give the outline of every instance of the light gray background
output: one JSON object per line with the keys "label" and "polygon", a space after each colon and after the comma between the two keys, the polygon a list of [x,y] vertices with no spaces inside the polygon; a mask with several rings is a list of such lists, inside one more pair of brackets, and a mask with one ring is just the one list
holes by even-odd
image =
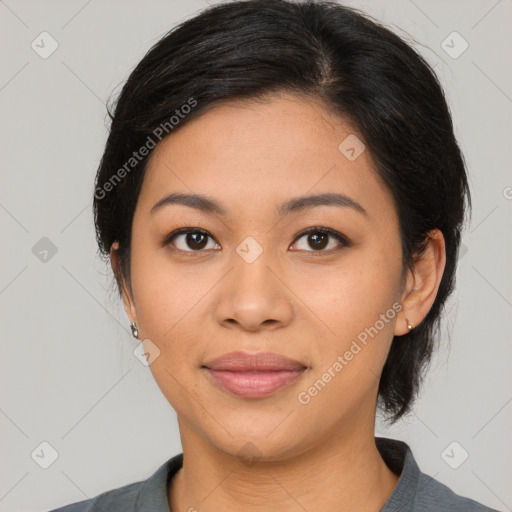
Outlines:
{"label": "light gray background", "polygon": [[[105,100],[125,79],[150,46],[177,23],[199,12],[207,5],[204,0],[132,1],[108,0],[39,1],[0,0],[1,57],[0,108],[2,126],[0,212],[2,243],[0,298],[2,335],[0,415],[1,440],[0,511],[43,511],[148,477],[164,461],[182,450],[174,412],[161,393],[148,370],[132,353],[137,344],[130,335],[124,309],[110,290],[111,274],[96,255],[91,206],[94,176],[106,139]],[[463,240],[467,250],[460,259],[457,291],[449,304],[443,344],[451,337],[451,349],[443,349],[436,358],[415,411],[390,430],[379,424],[376,433],[409,441],[421,468],[459,493],[503,511],[512,510],[511,463],[512,388],[510,366],[512,351],[512,262],[511,89],[511,1],[370,1],[347,2],[368,12],[416,44],[441,77],[453,112],[456,131],[468,163],[474,200],[473,221]],[[48,59],[41,58],[30,45],[46,30],[60,45]],[[469,48],[455,60],[440,45],[455,30],[469,43]],[[55,448],[59,458],[44,470],[30,456],[45,441]],[[35,243],[47,236],[58,250],[43,263],[32,251]],[[459,444],[447,452],[456,463],[466,450],[470,458],[453,470],[441,455],[454,440]],[[448,44],[460,50],[460,39]]]}

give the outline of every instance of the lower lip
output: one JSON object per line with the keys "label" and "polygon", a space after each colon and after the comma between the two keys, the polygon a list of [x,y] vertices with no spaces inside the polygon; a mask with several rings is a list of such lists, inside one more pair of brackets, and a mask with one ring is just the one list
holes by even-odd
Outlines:
{"label": "lower lip", "polygon": [[272,394],[286,387],[298,379],[303,374],[305,369],[292,371],[288,370],[248,372],[240,372],[206,369],[208,373],[216,383],[222,388],[237,396],[248,398],[261,398]]}

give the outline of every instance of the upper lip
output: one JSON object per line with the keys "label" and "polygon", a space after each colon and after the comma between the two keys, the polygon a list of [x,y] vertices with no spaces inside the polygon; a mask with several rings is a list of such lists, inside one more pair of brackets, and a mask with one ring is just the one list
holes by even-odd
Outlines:
{"label": "upper lip", "polygon": [[276,353],[268,352],[263,352],[252,354],[241,352],[231,352],[207,362],[204,366],[213,370],[222,370],[243,372],[244,371],[273,371],[286,370],[293,371],[302,370],[307,367],[298,361],[286,357]]}

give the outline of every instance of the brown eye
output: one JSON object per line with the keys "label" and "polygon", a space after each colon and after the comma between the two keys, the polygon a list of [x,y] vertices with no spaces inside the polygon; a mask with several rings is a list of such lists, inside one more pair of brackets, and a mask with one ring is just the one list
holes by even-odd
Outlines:
{"label": "brown eye", "polygon": [[329,239],[329,235],[324,233],[311,233],[307,235],[307,243],[316,250],[320,250],[325,248],[328,244]]}
{"label": "brown eye", "polygon": [[218,247],[218,244],[213,243],[213,246],[208,247],[209,239],[213,242],[213,238],[206,231],[188,228],[183,228],[172,233],[166,238],[165,245],[170,244],[174,245],[179,250],[187,252],[201,252],[205,249],[214,249]]}
{"label": "brown eye", "polygon": [[304,243],[300,244],[296,241],[297,249],[309,252],[327,252],[349,246],[350,242],[345,236],[338,232],[327,228],[315,227],[309,229],[298,236],[296,240],[305,239]]}

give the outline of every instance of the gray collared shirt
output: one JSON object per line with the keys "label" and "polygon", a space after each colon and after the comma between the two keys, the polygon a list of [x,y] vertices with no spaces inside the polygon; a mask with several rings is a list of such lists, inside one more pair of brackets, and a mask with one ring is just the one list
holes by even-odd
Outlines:
{"label": "gray collared shirt", "polygon": [[[456,494],[446,486],[421,472],[408,445],[401,441],[386,438],[376,437],[377,448],[390,469],[400,476],[398,484],[380,512],[499,512],[475,501]],[[183,452],[168,460],[158,468],[156,472],[146,480],[105,492],[91,499],[77,502],[48,512],[170,512],[167,495],[168,483],[183,465]]]}

